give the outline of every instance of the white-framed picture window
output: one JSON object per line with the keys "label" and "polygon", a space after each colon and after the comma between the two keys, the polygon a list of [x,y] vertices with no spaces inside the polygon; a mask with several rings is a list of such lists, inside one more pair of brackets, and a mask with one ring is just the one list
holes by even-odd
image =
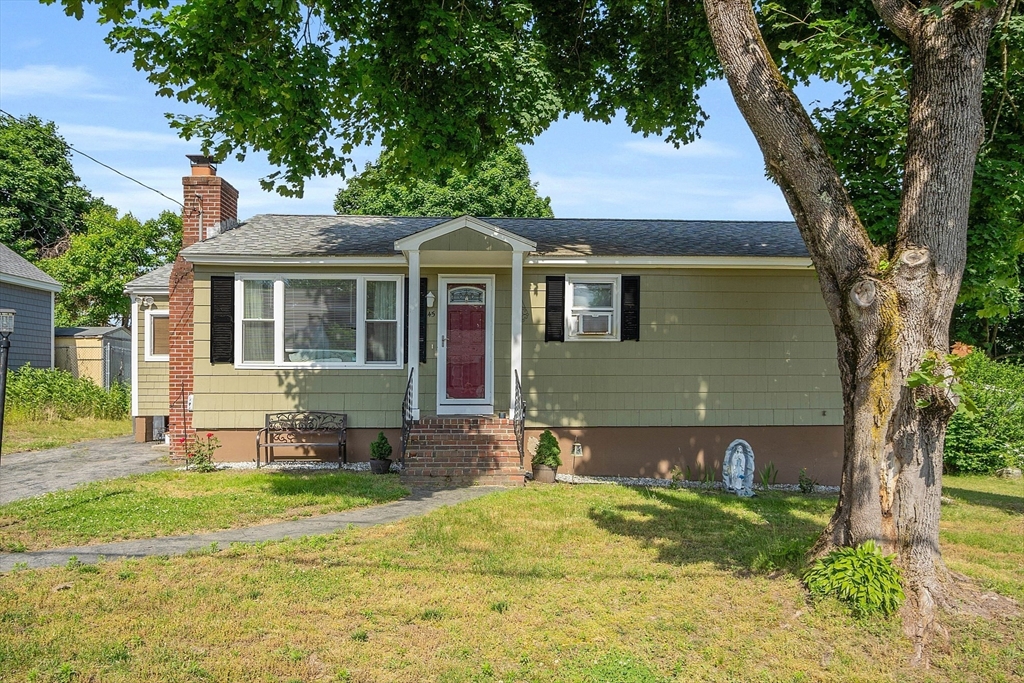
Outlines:
{"label": "white-framed picture window", "polygon": [[307,367],[330,368],[359,367],[402,367],[402,319],[401,276],[300,274],[238,274],[236,278],[236,333],[243,343],[236,345],[236,364],[240,367]]}
{"label": "white-framed picture window", "polygon": [[576,276],[568,275],[566,279],[566,341],[617,341],[619,337],[619,329],[621,312],[620,277],[616,275],[596,275]]}
{"label": "white-framed picture window", "polygon": [[156,361],[169,361],[169,312],[150,309],[145,312],[145,334],[144,355],[145,361],[151,362]]}

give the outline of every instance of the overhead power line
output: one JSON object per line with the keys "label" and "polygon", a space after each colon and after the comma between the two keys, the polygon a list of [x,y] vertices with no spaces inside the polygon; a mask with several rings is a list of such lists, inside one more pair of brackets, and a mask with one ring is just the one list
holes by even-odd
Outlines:
{"label": "overhead power line", "polygon": [[[117,174],[143,187],[180,206],[184,209],[185,208],[183,203],[148,185],[105,163],[88,154],[81,151],[68,144],[70,150]],[[4,110],[0,109],[0,113],[7,116],[16,121],[25,122],[17,117]]]}

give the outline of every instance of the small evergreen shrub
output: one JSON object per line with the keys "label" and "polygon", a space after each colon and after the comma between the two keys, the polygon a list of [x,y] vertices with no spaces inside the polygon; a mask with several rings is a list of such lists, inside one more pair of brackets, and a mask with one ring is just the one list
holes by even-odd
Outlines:
{"label": "small evergreen shrub", "polygon": [[371,443],[370,448],[370,457],[374,460],[390,460],[393,450],[383,431],[380,431],[376,440]]}
{"label": "small evergreen shrub", "polygon": [[550,430],[545,430],[540,436],[538,446],[536,452],[531,461],[533,466],[543,465],[558,469],[562,463],[560,457],[560,447],[556,438]]}
{"label": "small evergreen shrub", "polygon": [[943,461],[945,471],[952,474],[990,474],[1003,467],[1021,467],[1024,462],[1024,367],[990,360],[983,353],[976,351],[966,357],[962,372],[962,382],[965,394],[978,408],[977,415],[959,411],[951,419],[947,431]]}
{"label": "small evergreen shrub", "polygon": [[129,385],[117,383],[108,391],[98,386],[89,378],[76,378],[71,373],[57,369],[39,369],[26,365],[8,374],[6,401],[6,407],[10,415],[32,420],[66,420],[90,417],[100,419],[124,419],[130,415],[131,393]]}
{"label": "small evergreen shrub", "polygon": [[804,575],[804,581],[809,591],[817,597],[832,596],[847,604],[858,617],[877,613],[888,615],[895,613],[905,598],[899,570],[893,563],[893,555],[885,556],[874,542],[869,540],[857,547],[839,548],[817,561]]}

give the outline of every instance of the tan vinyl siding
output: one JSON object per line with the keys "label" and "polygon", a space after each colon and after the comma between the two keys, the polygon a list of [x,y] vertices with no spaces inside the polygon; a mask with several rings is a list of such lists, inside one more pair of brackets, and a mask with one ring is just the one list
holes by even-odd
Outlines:
{"label": "tan vinyl siding", "polygon": [[[524,301],[528,315],[524,322],[523,381],[530,426],[619,426],[840,425],[843,419],[833,331],[813,273],[796,271],[637,269],[641,279],[641,342],[543,342],[545,275],[565,275],[564,269],[527,269],[524,274]],[[231,364],[209,364],[209,276],[235,273],[199,266],[195,283],[195,384],[194,425],[200,429],[259,428],[267,411],[308,409],[347,411],[352,427],[393,428],[401,425],[400,408],[407,378],[405,369],[300,369],[238,370]],[[429,290],[439,297],[438,273],[495,274],[494,411],[509,410],[511,270],[457,268],[423,268]],[[420,375],[420,408],[423,415],[436,411],[437,379],[437,319],[440,303],[428,310],[427,363],[418,363],[417,325],[413,320],[409,348]],[[347,268],[302,268],[306,272],[405,274],[405,268]],[[141,385],[144,363],[140,363],[140,408],[144,394]],[[294,273],[299,268],[281,268],[279,272]],[[617,273],[606,268],[592,274]],[[162,406],[166,411],[166,378]]]}
{"label": "tan vinyl siding", "polygon": [[[138,345],[136,350],[138,361],[137,366],[138,416],[168,416],[168,361],[147,361],[145,357],[146,340],[145,309],[140,306],[138,317],[133,323],[137,328]],[[167,297],[154,297],[153,310],[167,311],[168,307]]]}
{"label": "tan vinyl siding", "polygon": [[524,388],[530,425],[593,426],[841,425],[842,407],[833,329],[813,273],[794,271],[700,270],[637,270],[641,278],[641,342],[544,342],[545,275],[565,275],[564,271],[530,269],[524,273],[525,299],[530,307],[530,319],[524,326]]}
{"label": "tan vinyl siding", "polygon": [[[209,359],[210,275],[235,276],[233,271],[204,268],[196,267],[194,287],[194,402],[193,425],[198,429],[260,428],[267,412],[293,410],[325,410],[347,412],[350,427],[392,428],[401,426],[401,405],[406,383],[406,369],[236,369],[233,364],[211,364]],[[260,273],[296,273],[405,274],[405,269],[372,268],[259,268]],[[413,331],[412,348],[417,349]]]}
{"label": "tan vinyl siding", "polygon": [[421,251],[501,251],[508,252],[512,250],[511,245],[493,237],[482,234],[470,228],[462,228],[425,242],[420,246]]}

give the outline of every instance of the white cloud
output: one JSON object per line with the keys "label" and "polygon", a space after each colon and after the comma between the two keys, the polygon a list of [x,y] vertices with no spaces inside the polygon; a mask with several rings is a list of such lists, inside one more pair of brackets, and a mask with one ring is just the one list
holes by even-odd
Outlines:
{"label": "white cloud", "polygon": [[647,155],[674,158],[736,158],[740,156],[739,152],[732,148],[706,139],[698,139],[691,143],[676,148],[672,144],[659,139],[648,138],[625,142],[622,147],[631,151]]}
{"label": "white cloud", "polygon": [[151,150],[155,148],[164,149],[175,146],[188,147],[196,145],[183,140],[173,133],[165,133],[120,129],[112,127],[69,124],[61,124],[58,132],[73,145],[86,151],[138,150],[140,149]]}
{"label": "white cloud", "polygon": [[65,98],[80,98],[117,100],[117,96],[101,93],[102,82],[82,67],[67,67],[52,65],[29,65],[16,69],[0,69],[0,95],[13,98],[24,98],[54,96]]}

